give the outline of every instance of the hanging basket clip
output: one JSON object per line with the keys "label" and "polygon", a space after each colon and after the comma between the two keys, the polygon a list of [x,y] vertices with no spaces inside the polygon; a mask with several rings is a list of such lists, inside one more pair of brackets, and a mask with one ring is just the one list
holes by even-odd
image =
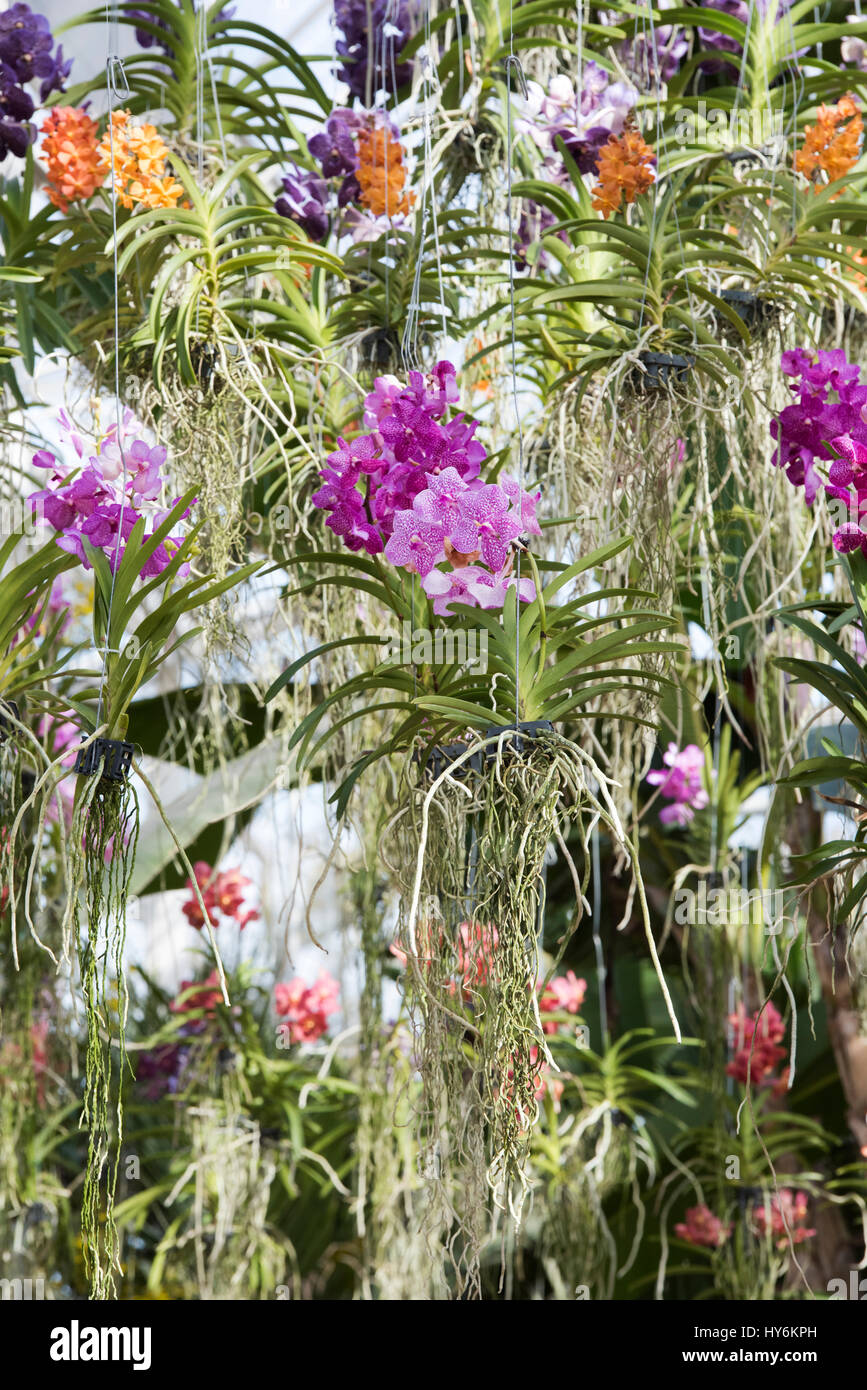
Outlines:
{"label": "hanging basket clip", "polygon": [[134,752],[134,744],[126,741],[100,738],[93,741],[89,746],[79,749],[73,771],[81,775],[91,776],[98,772],[103,780],[119,783],[127,779],[130,771]]}
{"label": "hanging basket clip", "polygon": [[694,357],[646,351],[639,354],[639,359],[645,369],[640,378],[642,383],[654,387],[667,385],[671,379],[682,380],[687,376],[695,361]]}
{"label": "hanging basket clip", "polygon": [[[492,726],[486,730],[485,736],[486,740],[496,738],[497,743],[488,743],[485,749],[485,756],[490,761],[495,760],[501,747],[504,754],[523,754],[527,749],[527,745],[547,734],[553,733],[553,724],[547,720],[536,720],[501,726]],[[511,735],[507,738],[501,738],[506,733]]]}
{"label": "hanging basket clip", "polygon": [[[469,745],[465,742],[455,742],[447,744],[434,746],[429,752],[425,761],[425,774],[435,781],[443,772],[453,767],[459,757],[465,754]],[[483,763],[483,750],[478,750],[454,769],[454,776],[460,779],[472,772],[481,772]],[[416,753],[414,758],[419,759],[420,755]]]}

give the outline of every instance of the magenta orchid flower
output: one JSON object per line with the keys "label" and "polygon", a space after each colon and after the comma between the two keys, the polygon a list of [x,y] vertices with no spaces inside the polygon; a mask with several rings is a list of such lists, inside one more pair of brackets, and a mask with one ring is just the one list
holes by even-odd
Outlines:
{"label": "magenta orchid flower", "polygon": [[392,534],[385,546],[386,557],[396,566],[411,569],[423,578],[428,575],[437,563],[445,558],[445,533],[442,527],[425,521],[413,512],[401,512],[396,515]]}
{"label": "magenta orchid flower", "polygon": [[413,508],[425,520],[442,526],[448,535],[461,522],[460,500],[468,490],[468,486],[454,467],[448,467],[438,474],[425,474],[429,486],[418,494],[413,503]]}
{"label": "magenta orchid flower", "polygon": [[521,526],[509,513],[507,496],[498,484],[489,484],[463,494],[460,500],[460,519],[458,525],[453,527],[449,538],[455,549],[464,555],[480,551],[485,563],[495,572],[501,571],[508,560],[510,543],[521,535]]}
{"label": "magenta orchid flower", "polygon": [[659,788],[661,796],[672,803],[660,812],[660,822],[667,825],[672,824],[682,828],[694,819],[695,812],[708,806],[709,798],[703,786],[704,756],[696,744],[689,744],[681,751],[673,741],[662,758],[667,770],[652,771],[646,775],[648,783]]}
{"label": "magenta orchid flower", "polygon": [[[39,522],[51,526],[57,534],[57,546],[75,555],[86,569],[92,567],[84,543],[104,552],[113,570],[121,563],[130,536],[138,521],[151,522],[151,536],[168,514],[153,506],[163,491],[164,479],[161,471],[167,457],[167,448],[128,436],[141,428],[129,410],[125,414],[119,431],[115,424],[99,439],[94,452],[88,454],[84,440],[74,429],[66,412],[60,412],[59,421],[62,431],[78,459],[87,464],[72,476],[65,463],[45,448],[34,453],[33,466],[50,471],[49,487],[31,493],[28,500]],[[173,537],[161,544],[148,559],[141,572],[143,577],[159,575],[170,563],[182,539]]]}
{"label": "magenta orchid flower", "polygon": [[[522,534],[541,534],[535,511],[539,496],[524,491],[514,479],[505,476],[500,483],[482,483],[479,476],[487,451],[474,437],[479,423],[460,414],[448,416],[459,395],[454,365],[441,360],[430,374],[412,371],[405,386],[394,376],[379,377],[365,399],[364,422],[370,432],[349,443],[341,437],[320,473],[322,485],[313,495],[313,504],[329,514],[325,523],[352,551],[384,552],[390,562],[420,576],[438,615],[448,615],[454,602],[491,609],[501,608],[514,585],[522,602],[536,598],[532,580],[511,575],[512,543]],[[460,564],[461,555],[480,559],[481,564]],[[452,570],[437,569],[448,559]]]}

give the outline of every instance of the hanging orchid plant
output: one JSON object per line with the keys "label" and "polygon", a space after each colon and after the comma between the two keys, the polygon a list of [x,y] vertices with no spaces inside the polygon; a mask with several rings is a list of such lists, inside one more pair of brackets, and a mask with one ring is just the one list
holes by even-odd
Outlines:
{"label": "hanging orchid plant", "polygon": [[[196,501],[189,493],[165,511],[158,507],[167,450],[146,443],[128,412],[91,447],[64,414],[59,422],[77,462],[71,469],[48,450],[37,451],[32,463],[49,472],[49,486],[30,495],[30,506],[56,536],[42,551],[42,576],[31,560],[9,596],[14,599],[22,583],[38,582],[30,606],[34,612],[53,578],[76,561],[94,573],[93,643],[101,665],[96,683],[80,685],[62,698],[81,720],[81,744],[73,768],[62,755],[43,771],[9,827],[4,846],[4,878],[10,898],[13,938],[19,913],[32,929],[40,888],[38,875],[28,872],[22,888],[16,873],[18,838],[24,834],[26,809],[41,804],[30,850],[38,864],[46,832],[47,807],[63,779],[76,776],[66,851],[67,897],[58,925],[63,952],[72,934],[80,971],[88,1025],[87,1080],[82,1121],[90,1136],[83,1216],[94,1295],[102,1298],[112,1290],[118,1255],[112,1216],[121,1133],[118,1085],[124,1063],[124,947],[126,911],[138,835],[138,801],[130,776],[135,750],[130,723],[131,703],[172,652],[202,629],[176,630],[185,617],[251,576],[258,565],[246,565],[221,582],[191,576],[190,565],[201,521],[182,535],[177,531]],[[114,1028],[108,1010],[109,962],[118,994]],[[139,766],[135,771],[153,796],[153,789]]]}
{"label": "hanging orchid plant", "polygon": [[[483,1161],[499,1201],[520,1211],[528,1139],[537,1115],[538,1070],[548,1056],[534,991],[538,928],[544,900],[543,869],[552,839],[562,844],[565,827],[581,814],[603,819],[631,861],[633,853],[594,757],[554,729],[554,723],[596,716],[602,698],[625,685],[648,695],[666,678],[649,670],[646,660],[680,648],[653,635],[670,624],[665,615],[642,605],[643,593],[595,588],[581,593],[579,580],[629,543],[620,541],[571,566],[535,560],[528,547],[542,532],[535,510],[539,498],[502,471],[483,482],[490,461],[476,436],[478,422],[452,413],[458,394],[454,367],[442,361],[431,374],[411,373],[407,384],[381,377],[365,401],[366,432],[329,455],[313,504],[327,513],[327,526],[350,552],[334,573],[303,582],[300,593],[329,584],[363,589],[410,640],[409,646],[372,634],[338,639],[293,663],[268,692],[271,699],[329,647],[389,644],[393,654],[329,693],[296,728],[290,740],[303,765],[321,760],[338,730],[363,716],[374,691],[381,710],[392,710],[392,734],[345,773],[333,799],[343,815],[356,782],[382,757],[407,753],[408,804],[394,818],[384,849],[403,896],[401,949],[412,966],[406,982],[423,1022],[425,1109],[434,1135],[444,1106],[478,1162]],[[478,622],[488,659],[479,671],[458,655],[438,659],[432,630],[441,622],[453,653],[472,622]],[[454,1203],[456,1189],[478,1192],[456,1152],[448,1162],[438,1149],[434,1164]],[[478,937],[485,960],[480,999],[459,960]],[[474,1211],[466,1211],[461,1228],[467,1251],[463,1279],[475,1278]],[[334,562],[334,552],[295,556],[293,566]],[[431,649],[413,669],[413,643],[428,635]],[[465,977],[465,1003],[452,989],[455,974]],[[349,709],[318,732],[335,705]]]}

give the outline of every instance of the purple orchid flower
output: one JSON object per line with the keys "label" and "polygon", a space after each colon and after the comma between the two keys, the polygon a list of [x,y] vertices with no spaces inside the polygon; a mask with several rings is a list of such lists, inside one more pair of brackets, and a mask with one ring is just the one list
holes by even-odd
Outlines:
{"label": "purple orchid flower", "polygon": [[689,744],[680,751],[672,741],[663,757],[665,770],[648,772],[646,780],[650,785],[658,787],[662,796],[673,804],[660,811],[660,822],[667,825],[673,824],[683,828],[693,820],[696,811],[705,808],[709,802],[709,797],[703,786],[705,759],[697,745]]}
{"label": "purple orchid flower", "polygon": [[398,56],[412,34],[411,5],[405,0],[335,0],[334,20],[344,37],[335,44],[336,52],[343,62],[336,75],[347,84],[353,97],[364,103],[382,91],[392,95],[412,77],[412,63],[399,63]]}
{"label": "purple orchid flower", "polygon": [[385,553],[390,562],[398,567],[411,569],[423,578],[430,573],[436,564],[445,558],[445,534],[442,527],[425,521],[413,512],[400,512],[395,516],[393,532],[385,546]]}
{"label": "purple orchid flower", "polygon": [[[168,454],[164,446],[152,445],[142,438],[126,438],[136,427],[131,411],[125,414],[120,433],[113,425],[98,443],[95,452],[88,454],[83,438],[75,431],[67,415],[61,412],[60,426],[78,459],[86,461],[85,466],[71,476],[68,467],[47,449],[37,451],[33,457],[34,466],[49,471],[51,487],[33,492],[28,499],[38,520],[54,528],[58,546],[76,556],[87,569],[91,565],[83,542],[103,551],[113,569],[121,563],[130,536],[138,521],[151,522],[151,536],[168,514],[152,507],[165,484],[161,471]],[[160,574],[170,563],[182,539],[171,537],[158,547],[141,570],[143,576]],[[179,572],[186,575],[188,567],[183,565]]]}
{"label": "purple orchid flower", "polygon": [[324,178],[342,177],[355,174],[359,162],[354,138],[360,126],[360,120],[351,110],[337,109],[330,114],[323,130],[308,140],[308,150],[320,163]]}
{"label": "purple orchid flower", "polygon": [[329,220],[326,208],[328,193],[327,183],[315,174],[293,166],[293,170],[282,178],[284,194],[275,201],[275,209],[280,215],[294,221],[313,242],[323,243],[328,235]]}
{"label": "purple orchid flower", "polygon": [[447,535],[461,522],[460,498],[468,491],[468,486],[454,467],[449,467],[438,473],[426,473],[428,487],[419,493],[414,500],[413,508],[424,520],[442,527]]}
{"label": "purple orchid flower", "polygon": [[509,500],[503,489],[495,483],[468,490],[460,498],[460,520],[452,530],[449,538],[455,549],[462,554],[472,554],[479,550],[486,564],[495,572],[501,571],[507,562],[510,544],[521,534],[521,525],[510,515],[508,507]]}

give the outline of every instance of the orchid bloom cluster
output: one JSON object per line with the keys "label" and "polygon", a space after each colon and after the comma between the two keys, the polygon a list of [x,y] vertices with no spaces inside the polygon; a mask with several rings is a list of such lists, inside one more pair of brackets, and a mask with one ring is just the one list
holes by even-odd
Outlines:
{"label": "orchid bloom cluster", "polygon": [[27,1042],[25,1048],[8,1038],[0,1040],[0,1089],[10,1081],[19,1081],[27,1076],[27,1067],[36,1081],[36,1101],[41,1108],[45,1102],[46,1076],[49,1066],[48,1042],[51,1032],[50,1018],[43,1016],[31,1024],[27,1032]]}
{"label": "orchid bloom cluster", "polygon": [[[464,1002],[470,1002],[476,992],[489,984],[499,939],[496,926],[475,921],[464,921],[458,925],[456,939],[457,956],[456,977],[448,982],[448,992],[454,997],[459,990]],[[543,988],[541,980],[536,983],[540,1014],[565,1013],[578,1014],[588,985],[570,970],[566,975],[555,977]],[[560,1110],[564,1084],[541,1059],[538,1045],[530,1048],[530,1061],[535,1079],[534,1098],[538,1101],[549,1095],[556,1114]],[[437,932],[432,922],[420,926],[419,937],[423,947],[429,954],[418,963],[428,969],[433,962],[433,935],[437,933],[441,944],[443,937],[442,925]],[[561,1025],[553,1018],[545,1018],[542,1025],[545,1035],[555,1034]],[[389,949],[405,968],[407,964],[407,953],[393,942]],[[532,988],[532,981],[528,981],[528,988]]]}
{"label": "orchid bloom cluster", "polygon": [[[557,222],[555,214],[532,199],[523,199],[521,214],[515,236],[515,260],[519,269],[527,269],[532,262],[536,264],[540,270],[546,267],[550,259],[547,252],[540,245],[543,238]],[[562,230],[557,235],[564,244],[568,244],[568,234]]]}
{"label": "orchid bloom cluster", "polygon": [[[38,735],[50,752],[53,759],[60,759],[63,767],[71,767],[74,763],[78,745],[81,739],[81,731],[79,725],[70,718],[63,718],[52,715],[43,715],[36,726]],[[66,714],[72,715],[72,711],[67,711]]]}
{"label": "orchid bloom cluster", "polygon": [[[570,969],[566,974],[552,978],[542,991],[541,980],[537,985],[537,990],[541,991],[539,1002],[540,1014],[561,1013],[578,1014],[585,998],[587,987],[587,981],[576,976],[574,971]],[[542,1025],[545,1035],[557,1034],[559,1025],[554,1019],[544,1019]]]}
{"label": "orchid bloom cluster", "polygon": [[149,1101],[157,1101],[167,1094],[176,1094],[183,1084],[184,1071],[190,1054],[190,1048],[184,1044],[168,1042],[139,1054],[136,1069],[136,1083],[141,1086],[144,1098]]}
{"label": "orchid bloom cluster", "polygon": [[703,1203],[686,1210],[684,1222],[674,1225],[675,1234],[681,1239],[694,1246],[715,1249],[723,1245],[730,1236],[732,1228],[730,1224],[726,1224],[719,1218]]}
{"label": "orchid bloom cluster", "polygon": [[288,983],[279,983],[274,987],[275,1012],[281,1017],[285,1017],[286,1022],[280,1025],[281,1036],[292,1043],[313,1043],[328,1031],[329,1016],[340,1010],[339,998],[340,990],[338,982],[323,969],[314,984],[309,986],[300,976]]}
{"label": "orchid bloom cluster", "polygon": [[10,154],[23,159],[35,136],[35,128],[28,123],[35,112],[35,101],[26,89],[28,83],[40,80],[39,101],[43,104],[53,90],[62,91],[72,64],[72,59],[64,61],[62,47],[53,52],[54,44],[48,19],[43,15],[34,13],[26,3],[16,3],[0,15],[0,162]]}
{"label": "orchid bloom cluster", "polygon": [[458,972],[465,993],[488,984],[490,977],[494,958],[499,942],[499,937],[496,926],[474,922],[464,921],[458,927]]}
{"label": "orchid bloom cluster", "polygon": [[[547,1062],[543,1062],[538,1045],[532,1045],[529,1050],[528,1060],[534,1088],[534,1098],[537,1103],[549,1098],[555,1115],[560,1113],[565,1084]],[[533,1115],[516,1102],[515,1113],[523,1132],[529,1132],[533,1124]],[[512,1083],[507,1093],[514,1097],[514,1072],[511,1068],[507,1073],[507,1080]]]}
{"label": "orchid bloom cluster", "polygon": [[[822,173],[830,184],[841,178],[853,168],[858,161],[862,145],[863,123],[859,107],[852,94],[847,94],[831,107],[821,104],[818,109],[816,125],[806,125],[803,145],[795,154],[794,169],[810,180],[815,192],[823,188]],[[832,200],[839,198],[845,190],[841,189],[833,195]]]}
{"label": "orchid bloom cluster", "polygon": [[[245,902],[246,891],[252,886],[252,881],[235,869],[216,873],[205,861],[197,861],[193,866],[195,880],[201,894],[210,924],[216,928],[222,919],[233,921],[241,931],[250,922],[259,919],[259,912],[248,907]],[[182,910],[189,923],[197,929],[202,929],[205,924],[205,918],[197,896],[192,892],[193,882],[188,879],[186,883],[192,894],[190,900],[183,905]]]}
{"label": "orchid bloom cluster", "polygon": [[111,115],[111,130],[106,132],[99,145],[99,154],[106,171],[112,170],[115,195],[124,208],[131,209],[137,205],[149,209],[172,208],[177,206],[184,193],[183,187],[167,170],[168,149],[153,124],[133,122],[130,111],[113,111]]}
{"label": "orchid bloom cluster", "polygon": [[612,134],[599,152],[598,161],[598,180],[593,190],[592,207],[606,219],[614,213],[621,211],[623,206],[634,203],[638,196],[648,191],[656,179],[655,165],[656,156],[630,118],[621,134]]}
{"label": "orchid bloom cluster", "polygon": [[[122,562],[129,536],[140,519],[150,523],[150,536],[156,531],[169,514],[155,505],[165,483],[161,471],[167,455],[166,447],[150,445],[138,432],[142,429],[129,410],[124,414],[119,441],[117,424],[110,426],[94,445],[88,445],[75,428],[64,410],[58,416],[59,425],[79,463],[72,469],[46,448],[33,454],[33,466],[49,472],[50,486],[31,494],[27,499],[39,520],[55,528],[59,547],[77,556],[86,569],[92,568],[84,546],[85,541],[105,554],[113,570]],[[162,574],[182,541],[182,537],[171,537],[164,541],[142,567],[141,578]],[[124,463],[126,467],[126,487],[124,491]]]}
{"label": "orchid bloom cluster", "polygon": [[[57,761],[62,768],[70,770],[74,765],[82,737],[80,725],[76,722],[72,711],[66,711],[67,718],[44,714],[38,722],[36,732],[52,761]],[[62,819],[67,830],[71,830],[75,790],[68,779],[61,779],[56,785],[48,805],[46,816],[47,823],[56,824]],[[106,863],[110,863],[109,846],[106,846]]]}
{"label": "orchid bloom cluster", "polygon": [[89,198],[104,182],[110,170],[114,168],[114,192],[122,206],[129,209],[139,206],[152,209],[176,207],[183,195],[184,189],[167,170],[168,149],[154,125],[132,122],[129,111],[114,111],[111,117],[111,130],[99,140],[97,122],[89,116],[85,108],[55,107],[48,114],[41,127],[43,139],[40,157],[46,169],[50,201],[65,213],[70,202]]}
{"label": "orchid bloom cluster", "polygon": [[647,774],[647,782],[653,786],[657,786],[662,797],[672,803],[660,810],[659,819],[662,824],[684,827],[694,819],[695,812],[708,806],[709,798],[703,786],[705,758],[696,744],[688,744],[681,751],[673,741],[663,756],[665,770],[652,771]]}
{"label": "orchid bloom cluster", "polygon": [[[556,154],[558,138],[582,175],[597,174],[597,182],[593,190],[593,207],[606,218],[647,190],[655,180],[655,155],[635,126],[633,113],[638,97],[637,89],[627,82],[610,81],[607,71],[591,61],[584,66],[581,93],[576,92],[569,78],[561,74],[552,79],[547,93],[538,83],[528,83],[527,114],[518,125],[546,154],[543,172],[550,181],[564,183],[567,174]],[[519,229],[519,252],[525,256],[530,223]],[[539,228],[542,234],[554,219],[542,213]]]}
{"label": "orchid bloom cluster", "polygon": [[[851,65],[867,73],[867,42],[862,36],[853,36],[844,38],[841,43],[841,56],[844,64]],[[856,12],[845,16],[846,22],[853,23],[860,23],[864,17]]]}
{"label": "orchid bloom cluster", "polygon": [[763,1202],[754,1207],[752,1217],[754,1229],[761,1238],[770,1235],[777,1250],[787,1249],[790,1240],[795,1245],[801,1244],[816,1234],[816,1229],[805,1227],[808,1209],[808,1198],[805,1192],[782,1188],[778,1194],[770,1196],[767,1208]]}
{"label": "orchid bloom cluster", "polygon": [[89,199],[104,182],[107,170],[100,154],[97,123],[84,108],[52,107],[40,128],[43,137],[40,158],[46,169],[49,200],[65,214],[71,201]]}
{"label": "orchid bloom cluster", "polygon": [[[178,1031],[184,1042],[167,1042],[139,1055],[135,1081],[142,1086],[144,1096],[149,1100],[157,1100],[168,1094],[176,1094],[186,1083],[189,1064],[194,1053],[193,1039],[211,1031],[216,1020],[216,1008],[224,1002],[218,971],[215,969],[202,981],[182,980],[176,997],[169,1005],[170,1012],[184,1020]],[[187,1017],[193,1013],[203,1015],[196,1018]]]}
{"label": "orchid bloom cluster", "polygon": [[43,638],[58,615],[63,615],[58,630],[58,635],[63,636],[76,614],[67,596],[63,580],[64,576],[60,575],[53,581],[44,608],[30,617],[24,626],[25,631],[36,629],[38,637]]}
{"label": "orchid bloom cluster", "polygon": [[195,1036],[206,1032],[216,1019],[216,1007],[224,1002],[218,973],[215,968],[204,981],[183,980],[176,998],[169,1006],[171,1012],[183,1016],[195,1012],[203,1013],[203,1017],[186,1021],[180,1031],[183,1036]]}
{"label": "orchid bloom cluster", "polygon": [[334,0],[334,21],[344,38],[336,42],[336,51],[343,63],[336,75],[347,84],[353,97],[368,106],[382,91],[392,96],[411,79],[412,63],[397,61],[401,50],[413,34],[414,6],[406,0]]}
{"label": "orchid bloom cluster", "polygon": [[[215,969],[202,981],[182,980],[176,997],[169,1005],[170,1012],[185,1020],[178,1031],[184,1042],[166,1042],[140,1054],[136,1070],[136,1082],[141,1085],[144,1097],[152,1102],[166,1095],[179,1093],[186,1083],[188,1070],[194,1047],[192,1040],[210,1031],[216,1019],[216,1007],[224,1002],[218,973]],[[202,1013],[202,1017],[195,1018],[187,1017],[194,1013]]]}
{"label": "orchid bloom cluster", "polygon": [[[595,174],[599,152],[610,136],[621,132],[638,98],[638,91],[629,83],[611,80],[605,69],[591,61],[583,66],[581,89],[577,91],[568,75],[557,75],[551,81],[547,91],[537,82],[529,81],[525,113],[517,123],[518,130],[525,134],[544,152],[543,177],[550,182],[565,185],[569,177],[557,147],[558,137],[582,174]],[[527,265],[529,247],[536,245],[556,221],[553,213],[531,200],[525,200],[516,238],[517,259],[520,265]],[[537,252],[536,259],[541,268],[548,258]],[[559,237],[568,245],[568,235],[562,231]]]}
{"label": "orchid bloom cluster", "polygon": [[[808,1198],[805,1192],[782,1188],[778,1194],[771,1195],[766,1206],[764,1202],[754,1205],[751,1216],[751,1224],[756,1235],[763,1238],[769,1234],[777,1249],[782,1250],[788,1248],[790,1237],[793,1244],[800,1244],[816,1234],[816,1230],[805,1226],[808,1208]],[[676,1224],[674,1230],[679,1238],[696,1247],[720,1248],[732,1234],[732,1225],[724,1223],[704,1203],[686,1210],[684,1222]]]}
{"label": "orchid bloom cluster", "polygon": [[[540,995],[538,1003],[540,1015],[549,1015],[553,1013],[578,1015],[588,987],[585,979],[577,977],[571,968],[566,974],[552,978],[543,989],[541,980],[537,982],[536,988]],[[546,1063],[540,1063],[538,1047],[534,1046],[530,1052],[531,1065],[539,1067],[536,1077],[535,1096],[537,1101],[549,1096],[555,1113],[560,1113],[564,1082],[557,1077]],[[542,1026],[543,1033],[547,1035],[556,1034],[562,1025],[550,1017],[543,1017]]]}
{"label": "orchid bloom cluster", "polygon": [[629,83],[611,80],[605,69],[591,61],[583,66],[581,91],[577,92],[568,75],[557,75],[551,81],[547,91],[538,83],[529,81],[526,114],[517,124],[517,128],[528,136],[547,155],[546,168],[551,173],[558,162],[556,141],[559,137],[582,174],[594,173],[599,151],[611,135],[621,132],[638,99],[638,91]]}
{"label": "orchid bloom cluster", "polygon": [[847,553],[859,548],[867,555],[867,533],[861,523],[867,512],[867,384],[860,381],[860,366],[848,362],[842,348],[812,354],[800,348],[782,353],[781,366],[784,374],[793,379],[790,389],[796,398],[770,425],[771,436],[778,442],[773,458],[774,465],[784,468],[791,484],[804,487],[806,501],[811,506],[823,482],[816,462],[828,463],[828,482],[823,484],[828,497],[844,504],[849,518],[833,533],[833,543],[838,552]]}
{"label": "orchid bloom cluster", "polygon": [[[308,140],[308,151],[321,165],[321,174],[295,167],[282,178],[283,193],[274,204],[277,212],[299,224],[311,240],[321,243],[327,238],[330,222],[329,207],[335,202],[337,211],[344,210],[344,226],[356,240],[369,240],[386,231],[391,224],[399,224],[412,208],[415,195],[406,189],[407,173],[398,129],[382,110],[362,114],[340,107],[330,114],[324,128]],[[333,181],[340,180],[335,194],[331,193]]]}
{"label": "orchid bloom cluster", "polygon": [[535,1100],[540,1101],[547,1096],[551,1099],[552,1105],[555,1113],[559,1113],[561,1109],[561,1100],[566,1084],[556,1076],[548,1064],[539,1062],[539,1049],[535,1045],[531,1047],[529,1057],[531,1066],[538,1069],[535,1076]]}
{"label": "orchid bloom cluster", "polygon": [[785,1027],[782,1016],[770,1001],[762,1010],[758,1010],[748,1019],[742,1005],[727,1019],[735,1035],[735,1054],[733,1060],[726,1065],[726,1073],[745,1086],[748,1080],[754,1085],[770,1087],[775,1094],[783,1094],[788,1086],[789,1068],[777,1077],[774,1070],[786,1056],[786,1050],[779,1045],[785,1036]]}
{"label": "orchid bloom cluster", "polygon": [[[427,376],[411,371],[407,386],[392,376],[376,378],[374,391],[366,397],[364,421],[371,429],[348,444],[342,437],[320,474],[324,485],[312,497],[313,504],[329,513],[326,525],[352,550],[384,555],[393,564],[419,576],[437,615],[449,615],[452,601],[499,610],[516,581],[511,574],[514,542],[524,534],[541,534],[535,512],[537,497],[522,490],[514,480],[502,474],[498,483],[484,484],[478,475],[487,451],[473,438],[478,424],[460,413],[447,420],[448,408],[459,399],[453,364],[443,361]],[[535,598],[534,583],[522,578],[518,597],[525,602]]]}

